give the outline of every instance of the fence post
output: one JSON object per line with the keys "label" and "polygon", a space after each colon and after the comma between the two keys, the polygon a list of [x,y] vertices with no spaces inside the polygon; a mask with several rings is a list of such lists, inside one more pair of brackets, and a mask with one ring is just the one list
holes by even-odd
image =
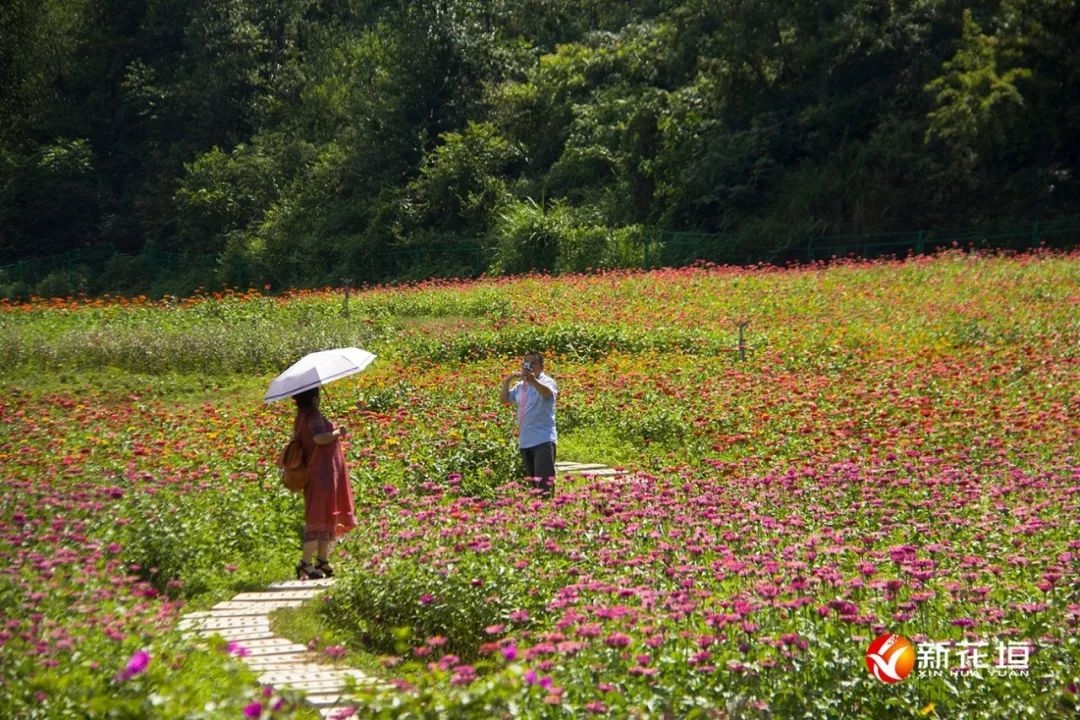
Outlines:
{"label": "fence post", "polygon": [[925,231],[920,230],[916,238],[915,249],[916,254],[920,255],[924,253],[924,245]]}
{"label": "fence post", "polygon": [[349,316],[349,306],[348,308],[350,291],[352,279],[350,278],[343,278],[344,286],[344,299],[343,314],[347,319]]}
{"label": "fence post", "polygon": [[1040,232],[1039,223],[1040,222],[1036,221],[1033,226],[1032,239],[1032,247],[1038,247],[1040,243]]}
{"label": "fence post", "polygon": [[746,342],[745,342],[744,331],[748,324],[747,320],[738,322],[738,349],[740,361],[745,361]]}

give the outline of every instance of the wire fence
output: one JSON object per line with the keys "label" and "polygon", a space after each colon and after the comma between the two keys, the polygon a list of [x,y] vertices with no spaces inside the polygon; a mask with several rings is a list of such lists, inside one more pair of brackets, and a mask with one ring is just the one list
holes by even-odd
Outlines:
{"label": "wire fence", "polygon": [[[1067,249],[1080,245],[1080,216],[1047,221],[941,228],[892,233],[822,236],[777,243],[743,235],[655,230],[645,232],[630,251],[608,256],[607,266],[648,268],[685,266],[700,261],[737,265],[823,261],[835,258],[873,258],[927,254],[945,248],[1024,251],[1036,248]],[[131,288],[130,280],[136,275],[161,279],[183,275],[189,283],[193,277],[205,288],[223,285],[258,284],[261,280],[256,270],[236,267],[237,258],[172,252],[146,248],[136,255],[120,253],[112,245],[104,244],[70,250],[57,255],[24,259],[0,267],[0,295],[64,293],[75,287],[117,291]],[[490,271],[495,261],[492,243],[477,238],[455,237],[363,253],[342,265],[340,276],[356,283],[427,279],[433,277],[475,277]]]}
{"label": "wire fence", "polygon": [[1080,245],[1080,217],[1070,217],[1050,221],[944,228],[877,234],[820,236],[771,248],[762,242],[757,242],[737,234],[718,234],[660,231],[650,234],[645,241],[643,267],[681,266],[699,261],[744,265],[766,262],[771,263],[810,262],[849,257],[868,259],[895,256],[919,255],[954,247],[966,250],[1004,250],[1021,251],[1044,247],[1055,249],[1066,249]]}

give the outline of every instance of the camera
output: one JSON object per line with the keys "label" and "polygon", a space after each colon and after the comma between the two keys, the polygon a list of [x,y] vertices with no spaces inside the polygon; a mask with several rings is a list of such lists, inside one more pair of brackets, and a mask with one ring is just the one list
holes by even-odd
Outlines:
{"label": "camera", "polygon": [[526,361],[523,365],[523,370],[526,371],[531,371],[531,362]]}

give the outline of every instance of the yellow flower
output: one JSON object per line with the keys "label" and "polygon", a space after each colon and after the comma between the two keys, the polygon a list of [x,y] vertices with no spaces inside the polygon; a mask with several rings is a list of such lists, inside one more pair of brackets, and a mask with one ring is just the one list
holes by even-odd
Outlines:
{"label": "yellow flower", "polygon": [[934,712],[935,707],[936,707],[935,703],[931,702],[924,707],[920,710],[920,714],[924,715],[928,715]]}

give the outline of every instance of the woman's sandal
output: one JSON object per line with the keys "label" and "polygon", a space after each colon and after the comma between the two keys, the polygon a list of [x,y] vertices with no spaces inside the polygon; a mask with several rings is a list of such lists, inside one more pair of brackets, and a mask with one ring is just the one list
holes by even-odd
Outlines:
{"label": "woman's sandal", "polygon": [[317,571],[322,573],[322,577],[330,578],[334,576],[334,571],[327,559],[317,559],[316,566]]}
{"label": "woman's sandal", "polygon": [[296,576],[298,580],[305,579],[322,579],[327,576],[317,566],[303,560],[301,560],[296,567]]}

